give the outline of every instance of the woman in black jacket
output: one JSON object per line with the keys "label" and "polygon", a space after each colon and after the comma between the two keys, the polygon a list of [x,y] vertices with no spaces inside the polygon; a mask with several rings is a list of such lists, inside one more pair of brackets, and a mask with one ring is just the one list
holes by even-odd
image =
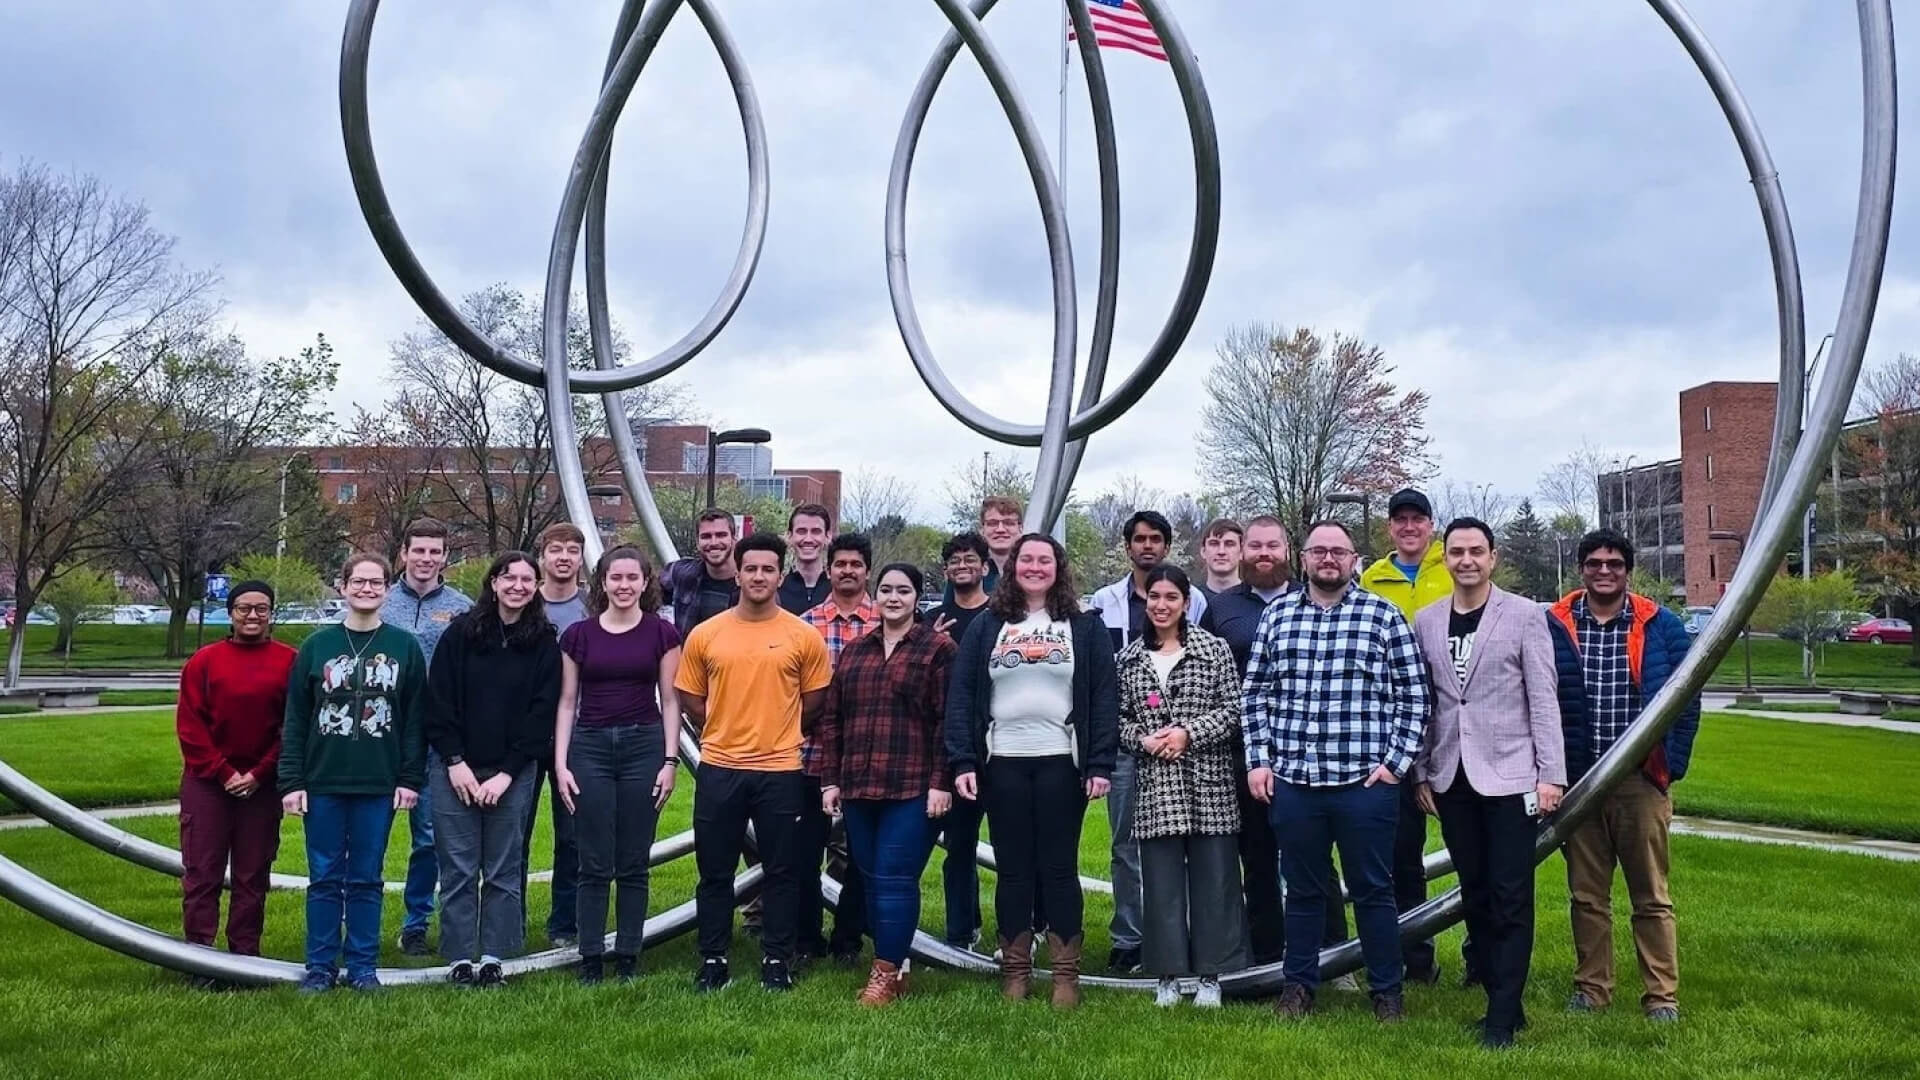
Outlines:
{"label": "woman in black jacket", "polygon": [[1097,615],[1080,612],[1064,547],[1047,535],[1031,532],[1017,541],[987,609],[967,630],[954,665],[947,702],[945,740],[959,796],[984,801],[998,863],[995,905],[1004,994],[1012,1000],[1028,996],[1034,934],[1028,929],[1037,890],[1048,917],[1054,1006],[1068,1009],[1078,1005],[1084,899],[1078,879],[1079,840],[1087,801],[1107,795],[1118,749],[1118,697],[1112,641]]}
{"label": "woman in black jacket", "polygon": [[429,668],[426,734],[440,761],[430,777],[442,909],[440,946],[455,984],[491,987],[503,983],[501,959],[518,952],[525,939],[521,869],[525,819],[536,793],[535,770],[549,743],[560,684],[560,652],[541,600],[537,565],[532,557],[515,550],[493,560],[476,605],[451,621]]}

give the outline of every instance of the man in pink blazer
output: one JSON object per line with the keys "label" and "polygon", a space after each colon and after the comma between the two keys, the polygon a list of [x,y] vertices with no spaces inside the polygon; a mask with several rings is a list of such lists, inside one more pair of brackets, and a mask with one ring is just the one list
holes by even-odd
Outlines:
{"label": "man in pink blazer", "polygon": [[1495,587],[1491,580],[1497,557],[1492,528],[1476,518],[1458,518],[1445,528],[1443,556],[1454,586],[1449,603],[1430,604],[1414,617],[1414,634],[1430,669],[1434,706],[1424,749],[1414,768],[1415,798],[1423,810],[1438,817],[1458,874],[1469,934],[1488,997],[1488,1012],[1481,1025],[1482,1044],[1490,1048],[1508,1047],[1525,1021],[1521,1003],[1533,943],[1535,804],[1540,815],[1556,809],[1567,781],[1553,644],[1546,616],[1538,604]]}

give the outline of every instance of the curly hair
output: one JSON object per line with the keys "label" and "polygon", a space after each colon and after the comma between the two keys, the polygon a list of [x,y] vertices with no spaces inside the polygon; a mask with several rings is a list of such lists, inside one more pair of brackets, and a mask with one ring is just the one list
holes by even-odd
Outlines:
{"label": "curly hair", "polygon": [[606,587],[607,576],[613,563],[618,560],[633,560],[639,564],[643,585],[636,605],[642,613],[655,613],[660,605],[662,597],[661,584],[649,560],[638,548],[630,545],[620,545],[606,551],[596,564],[590,581],[587,605],[588,611],[596,616],[606,611],[609,603]]}
{"label": "curly hair", "polygon": [[1046,533],[1023,534],[1014,544],[1009,554],[1006,572],[1002,573],[989,602],[989,609],[1006,622],[1021,622],[1028,616],[1028,603],[1023,588],[1019,585],[1015,568],[1022,549],[1029,543],[1044,543],[1051,549],[1056,563],[1055,581],[1046,593],[1046,608],[1050,617],[1057,621],[1066,621],[1081,611],[1065,547]]}

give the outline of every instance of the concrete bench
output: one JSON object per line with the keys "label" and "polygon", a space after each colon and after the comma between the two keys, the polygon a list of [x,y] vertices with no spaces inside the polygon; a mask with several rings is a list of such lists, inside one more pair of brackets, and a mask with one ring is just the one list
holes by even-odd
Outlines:
{"label": "concrete bench", "polygon": [[1876,716],[1884,714],[1890,701],[1886,695],[1860,692],[1836,691],[1833,695],[1837,701],[1839,711],[1847,714]]}
{"label": "concrete bench", "polygon": [[1920,708],[1920,695],[1904,694],[1889,694],[1884,697],[1889,706],[1905,708]]}
{"label": "concrete bench", "polygon": [[40,708],[45,709],[76,708],[95,707],[99,705],[101,693],[105,690],[105,686],[75,686],[48,687],[40,689]]}

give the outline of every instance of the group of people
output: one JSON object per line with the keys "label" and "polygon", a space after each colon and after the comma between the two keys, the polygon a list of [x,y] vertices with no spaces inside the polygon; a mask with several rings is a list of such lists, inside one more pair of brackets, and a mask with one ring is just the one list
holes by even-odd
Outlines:
{"label": "group of people", "polygon": [[[423,954],[437,892],[441,949],[456,983],[499,986],[502,960],[523,948],[527,859],[543,786],[549,791],[555,859],[549,941],[578,947],[583,982],[638,972],[655,827],[679,776],[679,720],[698,733],[693,812],[700,992],[726,987],[742,859],[763,878],[747,919],[760,938],[762,986],[787,990],[802,960],[874,953],[860,1002],[882,1006],[906,994],[924,870],[942,842],[947,942],[972,948],[982,927],[976,859],[984,819],[995,848],[994,920],[1004,995],[1029,997],[1036,947],[1044,940],[1055,1007],[1078,1005],[1085,915],[1078,851],[1088,803],[1106,800],[1114,894],[1109,971],[1157,978],[1157,1004],[1220,1005],[1220,975],[1254,964],[1281,964],[1280,1015],[1313,1012],[1322,946],[1345,939],[1348,894],[1376,1017],[1404,1016],[1403,984],[1441,978],[1431,941],[1402,942],[1397,919],[1426,900],[1425,817],[1437,815],[1463,891],[1465,982],[1486,988],[1485,1046],[1513,1043],[1533,946],[1533,850],[1538,820],[1624,733],[1680,661],[1689,640],[1672,612],[1628,590],[1632,544],[1607,529],[1587,534],[1576,549],[1583,586],[1547,609],[1495,586],[1496,536],[1484,521],[1456,518],[1438,535],[1426,496],[1406,489],[1387,507],[1394,552],[1365,568],[1346,525],[1316,521],[1301,535],[1298,582],[1287,528],[1273,516],[1212,522],[1200,538],[1201,582],[1170,561],[1174,530],[1161,514],[1141,509],[1123,528],[1130,572],[1081,603],[1065,548],[1047,534],[1022,533],[1019,503],[996,497],[941,550],[946,595],[923,615],[923,571],[907,562],[877,568],[865,536],[838,533],[826,507],[798,506],[781,535],[738,536],[732,515],[709,509],[696,524],[696,554],[657,571],[635,547],[607,550],[582,589],[583,536],[564,523],[543,532],[537,554],[500,554],[473,602],[443,584],[447,530],[430,520],[409,527],[397,581],[382,556],[356,553],[341,570],[346,615],[293,650],[272,640],[272,588],[248,581],[230,590],[233,635],[197,653],[183,671],[179,712],[186,938],[213,944],[222,879],[231,863],[230,949],[255,952],[281,811],[304,816],[308,862],[306,990],[374,986],[386,837],[398,809],[413,822],[402,950]],[[1610,894],[1616,865],[1626,875],[1648,1018],[1676,1019],[1677,959],[1667,872],[1668,787],[1684,775],[1698,718],[1696,699],[1646,761],[1565,844],[1577,963],[1570,1009],[1605,1009],[1613,991]],[[820,896],[822,866],[840,882],[831,938]],[[845,858],[830,853],[836,822],[844,822]]]}

